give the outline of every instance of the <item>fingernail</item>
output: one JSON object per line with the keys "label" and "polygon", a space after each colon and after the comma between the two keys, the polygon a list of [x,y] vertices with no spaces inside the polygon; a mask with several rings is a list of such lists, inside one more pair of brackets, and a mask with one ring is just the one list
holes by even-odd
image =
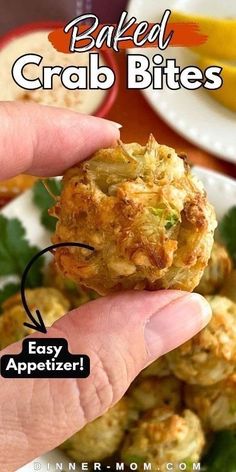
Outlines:
{"label": "fingernail", "polygon": [[185,342],[196,334],[207,325],[211,318],[212,312],[208,302],[200,295],[193,293],[175,299],[150,317],[145,326],[145,330],[144,335],[145,337],[148,356],[151,360],[172,350]]}
{"label": "fingernail", "polygon": [[115,128],[120,129],[124,126],[116,122],[109,120],[110,122]]}

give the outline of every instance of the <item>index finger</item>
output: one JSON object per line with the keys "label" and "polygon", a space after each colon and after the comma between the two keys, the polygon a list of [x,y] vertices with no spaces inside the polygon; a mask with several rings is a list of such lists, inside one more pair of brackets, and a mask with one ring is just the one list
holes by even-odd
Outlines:
{"label": "index finger", "polygon": [[0,131],[0,160],[1,164],[0,173],[0,180],[7,179],[21,173],[27,173],[40,176],[53,176],[62,174],[64,170],[84,159],[101,147],[107,147],[113,144],[119,137],[119,125],[109,121],[67,110],[30,103],[14,102],[1,102],[0,107],[0,120],[1,124]]}

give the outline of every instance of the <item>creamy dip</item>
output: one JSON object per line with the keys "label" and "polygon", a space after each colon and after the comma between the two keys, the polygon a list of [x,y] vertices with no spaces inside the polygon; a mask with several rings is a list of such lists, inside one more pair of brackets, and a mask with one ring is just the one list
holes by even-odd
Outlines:
{"label": "creamy dip", "polygon": [[[39,77],[43,67],[48,66],[57,66],[68,67],[73,65],[77,67],[81,66],[88,67],[89,63],[89,53],[80,53],[66,54],[56,51],[48,40],[48,33],[51,31],[39,31],[26,34],[10,41],[4,48],[0,50],[0,100],[16,100],[31,101],[46,105],[69,108],[79,112],[91,114],[97,110],[103,101],[107,92],[104,90],[68,90],[62,84],[59,76],[54,76],[53,83],[53,90],[45,90],[41,89],[35,90],[25,90],[18,86],[14,81],[11,74],[12,66],[19,57],[25,54],[36,54],[41,55],[43,59],[40,65],[30,64],[26,65],[24,69],[24,76],[28,79],[36,79]],[[102,55],[100,55],[99,60],[101,66],[105,65]]]}

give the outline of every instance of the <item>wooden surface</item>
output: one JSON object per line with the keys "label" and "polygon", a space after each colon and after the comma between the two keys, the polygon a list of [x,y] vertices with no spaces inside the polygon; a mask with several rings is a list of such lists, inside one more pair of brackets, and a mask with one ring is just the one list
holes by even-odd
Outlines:
{"label": "wooden surface", "polygon": [[125,89],[125,80],[126,68],[125,53],[115,55],[119,64],[120,75],[121,77],[119,94],[115,104],[107,117],[112,120],[116,121],[123,125],[121,132],[121,137],[124,142],[131,142],[136,141],[145,144],[150,133],[153,133],[156,138],[160,143],[172,146],[178,151],[183,151],[188,155],[190,162],[209,168],[236,178],[236,165],[228,163],[217,158],[202,150],[181,137],[165,124],[162,120],[151,108],[140,91]]}

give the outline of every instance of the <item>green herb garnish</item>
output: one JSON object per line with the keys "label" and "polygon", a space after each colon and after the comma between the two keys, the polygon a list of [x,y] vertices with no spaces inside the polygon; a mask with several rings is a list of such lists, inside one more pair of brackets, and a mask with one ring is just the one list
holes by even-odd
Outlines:
{"label": "green herb garnish", "polygon": [[204,470],[207,472],[236,472],[236,432],[224,430],[216,433],[214,441],[204,461]]}
{"label": "green herb garnish", "polygon": [[[165,224],[165,229],[168,230],[172,228],[179,220],[179,218],[177,214],[173,212],[173,213],[168,214],[166,218],[165,219],[166,223]],[[162,218],[166,215],[163,214],[168,210],[162,209],[164,208],[150,207],[149,209],[152,214],[160,218]]]}
{"label": "green herb garnish", "polygon": [[[0,292],[0,305],[5,300],[18,291],[21,278],[25,268],[34,255],[40,250],[38,247],[30,245],[29,241],[25,237],[26,232],[20,220],[16,218],[8,219],[4,215],[0,215],[0,277],[13,276],[20,281],[15,284],[8,284],[3,287]],[[36,261],[31,270],[27,280],[27,287],[32,288],[39,287],[42,283],[42,269],[44,262],[43,257]]]}
{"label": "green herb garnish", "polygon": [[[53,206],[55,202],[52,197],[47,191],[42,181],[38,180],[35,184],[33,188],[33,200],[36,205],[41,211],[41,216],[40,220],[43,226],[50,231],[54,232],[56,225],[57,220],[53,217],[48,214],[48,209]],[[52,193],[52,194],[56,196],[60,195],[61,191],[61,182],[56,179],[47,179],[45,182]]]}
{"label": "green herb garnish", "polygon": [[233,206],[223,218],[220,224],[219,225],[219,229],[221,237],[229,253],[234,261],[235,264],[236,262],[236,206]]}
{"label": "green herb garnish", "polygon": [[165,225],[165,229],[168,230],[172,228],[178,221],[179,219],[176,213],[174,213],[169,215],[167,221]]}

